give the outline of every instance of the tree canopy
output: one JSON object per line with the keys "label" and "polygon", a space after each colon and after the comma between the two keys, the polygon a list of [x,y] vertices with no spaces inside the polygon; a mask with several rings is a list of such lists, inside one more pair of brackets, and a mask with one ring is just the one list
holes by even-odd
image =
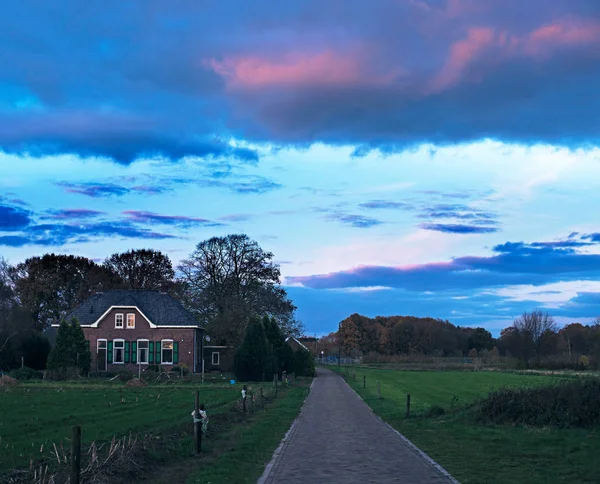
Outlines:
{"label": "tree canopy", "polygon": [[63,318],[67,312],[82,302],[95,292],[120,287],[121,282],[119,277],[107,268],[99,265],[87,258],[70,255],[58,254],[46,254],[41,257],[31,257],[10,270],[11,279],[14,284],[14,289],[22,306],[31,311],[37,329],[42,330]]}
{"label": "tree canopy", "polygon": [[255,240],[251,240],[246,234],[233,234],[222,237],[214,237],[199,243],[191,255],[179,265],[181,279],[185,287],[184,294],[187,305],[197,315],[208,331],[219,342],[237,346],[244,334],[251,314],[263,314],[275,318],[285,333],[300,334],[302,327],[294,317],[295,307],[280,284],[280,267],[273,262],[273,254],[262,249]]}
{"label": "tree canopy", "polygon": [[137,250],[130,250],[126,252],[113,254],[104,261],[103,266],[116,275],[121,279],[124,288],[131,289],[166,290],[172,286],[175,273],[170,258],[161,252],[151,249],[141,249]]}

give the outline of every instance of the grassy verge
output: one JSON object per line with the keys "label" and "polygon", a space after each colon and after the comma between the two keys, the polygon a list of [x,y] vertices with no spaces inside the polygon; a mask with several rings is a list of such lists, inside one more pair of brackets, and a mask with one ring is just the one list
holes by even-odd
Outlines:
{"label": "grassy verge", "polygon": [[[351,373],[342,372],[348,382],[376,413],[406,436],[445,468],[463,484],[478,483],[503,483],[526,482],[530,484],[567,482],[596,483],[600,474],[600,461],[597,457],[597,451],[600,447],[600,428],[584,429],[540,429],[517,426],[503,426],[481,425],[474,422],[468,406],[480,397],[484,397],[490,390],[508,386],[513,387],[537,386],[555,383],[557,378],[549,376],[494,372],[415,372],[356,368],[356,381]],[[425,417],[427,410],[435,405],[442,407],[447,413],[438,417]],[[407,392],[411,394],[412,417],[407,419],[405,413]],[[377,398],[377,380],[380,384],[382,399]],[[363,388],[363,376],[366,376],[367,388]]]}
{"label": "grassy verge", "polygon": [[305,384],[285,391],[269,405],[268,411],[256,413],[243,424],[231,429],[223,438],[229,443],[227,452],[221,454],[188,477],[187,483],[202,484],[231,482],[236,484],[255,483],[262,474],[266,463],[270,460],[274,451],[298,414],[304,400],[308,393],[308,382]]}
{"label": "grassy verge", "polygon": [[28,467],[31,457],[34,461],[47,455],[55,443],[58,447],[62,443],[68,448],[72,425],[81,425],[83,442],[101,441],[127,434],[148,431],[158,434],[185,424],[191,420],[190,414],[193,409],[195,390],[200,388],[201,398],[212,415],[227,411],[239,396],[239,389],[225,386],[170,387],[159,385],[140,388],[128,388],[123,385],[78,384],[74,385],[57,383],[44,385],[26,384],[14,387],[0,388],[0,475],[11,469]]}

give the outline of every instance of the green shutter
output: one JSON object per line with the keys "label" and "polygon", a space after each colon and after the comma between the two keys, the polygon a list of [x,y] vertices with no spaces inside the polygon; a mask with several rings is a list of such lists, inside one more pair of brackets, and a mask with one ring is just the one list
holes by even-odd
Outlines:
{"label": "green shutter", "polygon": [[108,364],[112,363],[113,359],[113,344],[112,340],[110,341],[108,341],[107,360]]}
{"label": "green shutter", "polygon": [[159,341],[157,341],[155,345],[155,359],[157,364],[161,364],[162,360],[161,349],[161,342]]}
{"label": "green shutter", "polygon": [[150,340],[149,345],[148,360],[150,364],[153,364],[154,362],[154,342]]}
{"label": "green shutter", "polygon": [[173,345],[173,363],[178,365],[179,361],[178,346],[178,342],[174,342]]}
{"label": "green shutter", "polygon": [[124,344],[124,363],[129,363],[130,359],[130,343],[129,341],[125,341]]}
{"label": "green shutter", "polygon": [[131,362],[134,364],[138,363],[137,362],[137,341],[136,343],[135,341],[131,343]]}

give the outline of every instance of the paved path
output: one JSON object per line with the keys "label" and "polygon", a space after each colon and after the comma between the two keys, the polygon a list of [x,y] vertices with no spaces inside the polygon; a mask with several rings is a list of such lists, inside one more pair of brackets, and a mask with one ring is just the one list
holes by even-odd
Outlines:
{"label": "paved path", "polygon": [[259,482],[264,484],[279,483],[291,484],[302,483],[316,484],[391,483],[451,483],[450,479],[446,477],[414,449],[404,442],[398,434],[376,417],[340,376],[329,370],[318,369],[318,373],[303,409],[274,462],[267,476],[263,476]]}

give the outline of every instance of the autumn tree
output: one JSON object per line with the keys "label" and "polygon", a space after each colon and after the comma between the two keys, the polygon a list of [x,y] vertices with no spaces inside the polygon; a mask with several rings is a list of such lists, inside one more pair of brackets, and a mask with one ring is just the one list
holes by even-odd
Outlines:
{"label": "autumn tree", "polygon": [[121,282],[118,276],[107,269],[84,257],[58,254],[47,254],[41,257],[32,257],[19,264],[10,271],[16,294],[22,306],[31,311],[38,330],[42,330],[63,318],[66,313],[82,302],[95,292],[111,289],[119,286]]}
{"label": "autumn tree", "polygon": [[245,332],[251,314],[260,314],[275,318],[285,334],[300,335],[303,326],[294,317],[296,307],[289,299],[286,292],[280,285],[280,270],[278,265],[273,262],[273,253],[265,251],[245,234],[234,234],[223,237],[214,237],[199,243],[193,253],[178,266],[184,288],[184,299],[188,308],[195,313],[211,335],[220,343],[236,345],[240,342]]}
{"label": "autumn tree", "polygon": [[161,252],[151,249],[141,249],[137,250],[130,250],[126,252],[113,254],[104,261],[103,266],[113,273],[118,275],[122,281],[125,288],[130,289],[165,290],[170,289],[174,279],[175,273],[170,258]]}

